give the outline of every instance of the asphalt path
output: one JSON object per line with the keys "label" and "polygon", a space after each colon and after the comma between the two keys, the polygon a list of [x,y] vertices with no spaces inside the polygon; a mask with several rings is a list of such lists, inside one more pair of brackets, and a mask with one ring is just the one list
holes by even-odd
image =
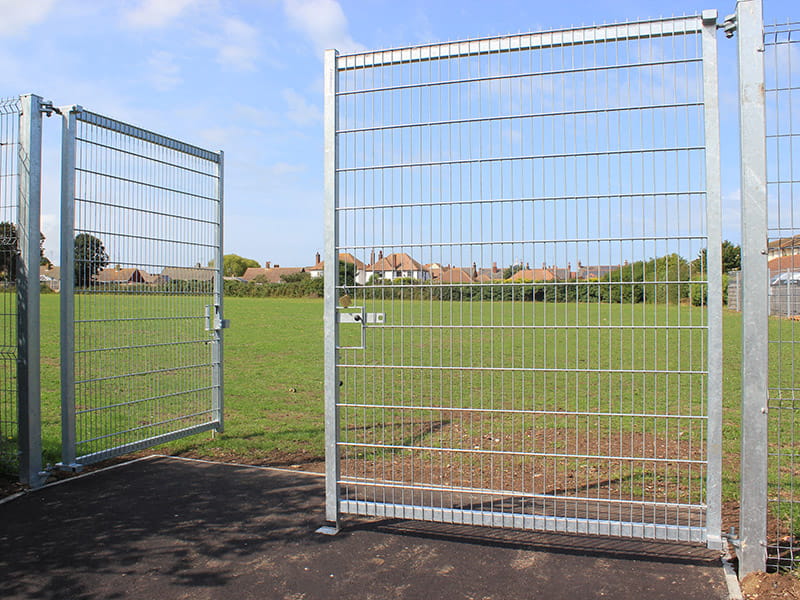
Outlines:
{"label": "asphalt path", "polygon": [[692,545],[518,531],[395,520],[349,521],[336,537],[314,533],[324,520],[324,480],[316,474],[160,457],[151,457],[62,482],[0,504],[0,598],[67,599],[283,599],[290,600],[323,599],[547,599],[720,599],[728,597],[719,553]]}

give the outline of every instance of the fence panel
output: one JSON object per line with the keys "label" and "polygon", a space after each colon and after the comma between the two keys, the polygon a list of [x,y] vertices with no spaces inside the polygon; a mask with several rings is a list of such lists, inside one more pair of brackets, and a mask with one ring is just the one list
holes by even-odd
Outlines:
{"label": "fence panel", "polygon": [[800,412],[800,382],[797,378],[797,367],[800,360],[800,330],[795,319],[800,312],[800,175],[800,125],[796,122],[800,111],[800,22],[766,26],[764,32],[764,54],[766,89],[767,205],[767,221],[770,317],[767,330],[769,339],[768,358],[768,421],[767,560],[780,567],[793,567],[800,558],[800,497],[795,486],[800,459],[796,442],[800,432],[797,422]]}
{"label": "fence panel", "polygon": [[326,60],[326,355],[327,519],[338,522],[340,513],[650,538],[719,542],[721,258],[719,232],[719,161],[716,74],[716,13],[701,16],[523,35],[341,56],[329,51]]}
{"label": "fence panel", "polygon": [[73,106],[64,110],[62,225],[62,424],[63,464],[68,467],[89,463],[203,431],[222,431],[222,156]]}
{"label": "fence panel", "polygon": [[39,291],[42,101],[40,97],[30,94],[21,97],[0,100],[0,320],[3,324],[0,328],[0,470],[18,472],[21,483],[37,486],[42,482],[39,363]]}
{"label": "fence panel", "polygon": [[0,340],[0,466],[4,471],[17,472],[19,468],[18,455],[17,374],[17,327],[16,262],[18,247],[16,227],[18,214],[18,186],[19,122],[21,107],[19,98],[0,99],[0,287],[0,317],[2,321]]}

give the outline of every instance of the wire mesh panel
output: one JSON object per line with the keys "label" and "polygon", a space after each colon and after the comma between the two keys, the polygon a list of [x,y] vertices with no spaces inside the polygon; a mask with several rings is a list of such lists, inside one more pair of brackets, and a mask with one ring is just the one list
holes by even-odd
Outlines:
{"label": "wire mesh panel", "polygon": [[62,312],[63,458],[65,465],[85,464],[191,434],[222,427],[222,309],[221,278],[222,156],[77,108],[65,114],[62,226]]}
{"label": "wire mesh panel", "polygon": [[797,122],[800,117],[800,22],[767,26],[764,34],[767,125],[768,252],[770,312],[769,325],[768,434],[769,438],[768,497],[768,559],[780,566],[794,566],[800,555],[800,543],[796,540],[800,530],[800,497],[794,488],[800,467],[797,444],[800,431],[797,422],[800,412],[800,383],[797,379],[796,369],[800,359],[800,329],[796,321],[800,316],[800,127]]}
{"label": "wire mesh panel", "polygon": [[18,169],[20,98],[0,99],[0,318],[3,322],[0,326],[0,470],[15,474],[18,468],[17,375],[17,323],[16,266],[19,249],[16,224],[18,219]]}
{"label": "wire mesh panel", "polygon": [[707,193],[718,174],[707,172],[707,116],[716,112],[715,14],[705,34],[700,16],[505,37],[342,56],[329,53],[326,102],[328,211],[326,261],[328,448],[328,519],[343,513],[705,542],[707,525],[718,526],[717,467],[708,468],[709,439],[718,424],[709,425],[708,398],[719,406],[718,373],[709,376],[709,361],[719,350],[720,284],[718,194]]}

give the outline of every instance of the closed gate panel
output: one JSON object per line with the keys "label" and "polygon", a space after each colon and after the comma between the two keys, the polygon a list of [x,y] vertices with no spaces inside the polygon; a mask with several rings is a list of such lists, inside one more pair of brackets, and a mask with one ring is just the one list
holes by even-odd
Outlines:
{"label": "closed gate panel", "polygon": [[709,511],[709,484],[717,495],[717,462],[709,469],[709,397],[719,406],[717,379],[709,378],[709,358],[719,350],[719,252],[718,213],[718,183],[710,195],[708,156],[707,114],[716,112],[715,22],[704,30],[700,16],[382,51],[327,58],[326,391],[328,423],[328,519],[341,513],[706,542],[708,522],[718,527],[718,500]]}

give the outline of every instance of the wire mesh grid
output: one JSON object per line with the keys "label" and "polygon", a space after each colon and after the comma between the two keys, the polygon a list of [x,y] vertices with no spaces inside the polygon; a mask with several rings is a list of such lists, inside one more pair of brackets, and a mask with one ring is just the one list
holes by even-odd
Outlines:
{"label": "wire mesh grid", "polygon": [[3,323],[0,327],[0,470],[15,472],[18,467],[17,363],[17,301],[15,281],[18,252],[17,219],[18,215],[18,168],[20,103],[18,98],[0,99],[0,319]]}
{"label": "wire mesh grid", "polygon": [[705,257],[701,252],[707,245],[702,44],[700,18],[687,18],[337,57],[336,208],[339,262],[338,301],[338,504],[344,513],[700,541],[705,534],[707,334]]}
{"label": "wire mesh grid", "polygon": [[800,126],[800,22],[765,26],[765,65],[767,128],[767,161],[769,290],[770,316],[768,329],[769,353],[768,403],[769,409],[768,520],[768,560],[779,566],[795,566],[800,556],[800,497],[795,488],[798,471],[798,439],[800,432],[797,423],[800,406],[800,384],[796,377],[796,366],[800,356],[800,330],[797,325],[800,314]]}
{"label": "wire mesh grid", "polygon": [[77,461],[87,463],[218,426],[220,417],[214,401],[221,388],[214,372],[222,366],[214,345],[220,343],[211,327],[215,304],[221,304],[219,284],[220,249],[221,156],[82,110],[78,115],[75,133],[74,262],[74,420]]}

